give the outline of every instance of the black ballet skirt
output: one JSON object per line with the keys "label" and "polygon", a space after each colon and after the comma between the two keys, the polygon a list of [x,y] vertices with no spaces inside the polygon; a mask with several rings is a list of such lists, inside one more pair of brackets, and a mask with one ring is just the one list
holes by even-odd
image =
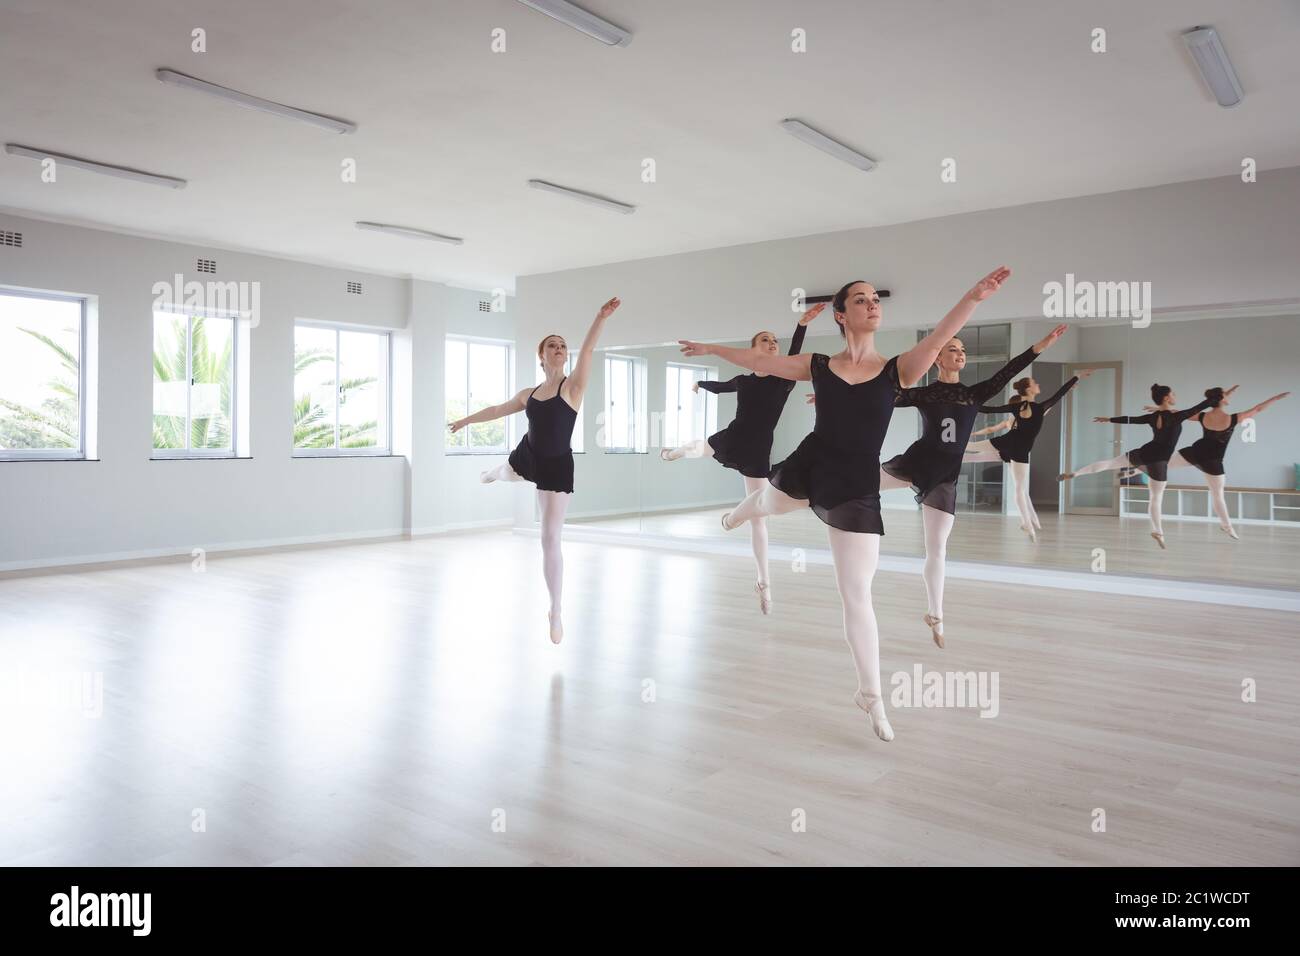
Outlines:
{"label": "black ballet skirt", "polygon": [[1032,363],[1037,354],[1030,348],[1012,360],[990,378],[974,385],[936,381],[924,386],[901,389],[897,403],[900,407],[915,406],[922,419],[922,436],[904,452],[880,465],[885,473],[910,483],[916,490],[916,502],[955,515],[957,483],[971,433],[981,405],[1002,390],[1012,377]]}
{"label": "black ballet skirt", "polygon": [[823,523],[843,531],[884,535],[879,492],[879,456],[899,389],[897,358],[890,358],[877,377],[852,386],[829,370],[829,356],[818,353],[811,355],[810,367],[812,384],[816,398],[814,431],[807,435],[791,455],[774,467],[768,479],[774,487],[791,497],[808,501],[811,509]]}
{"label": "black ballet skirt", "polygon": [[1107,419],[1110,423],[1129,424],[1148,424],[1153,430],[1153,440],[1127,453],[1130,465],[1142,471],[1155,481],[1166,482],[1168,462],[1173,456],[1185,420],[1208,408],[1212,407],[1214,403],[1207,399],[1197,405],[1181,411],[1159,411],[1140,416],[1118,416]]}
{"label": "black ballet skirt", "polygon": [[1225,473],[1223,463],[1229,441],[1238,423],[1238,415],[1232,413],[1229,426],[1222,430],[1214,430],[1207,427],[1204,422],[1204,413],[1200,413],[1197,417],[1203,429],[1203,436],[1192,444],[1179,450],[1179,454],[1190,464],[1208,475],[1221,476]]}
{"label": "black ballet skirt", "polygon": [[558,389],[556,395],[546,400],[536,400],[531,392],[525,409],[529,430],[507,459],[512,469],[524,479],[534,483],[538,490],[568,493],[573,493],[574,460],[571,449],[571,437],[578,413],[561,396]]}
{"label": "black ballet skirt", "polygon": [[1052,396],[1040,403],[1019,401],[999,406],[980,406],[980,413],[994,413],[1009,412],[1015,417],[1010,430],[990,439],[990,443],[997,450],[1002,461],[1028,463],[1030,451],[1042,427],[1044,415],[1078,382],[1078,377],[1072,377]]}
{"label": "black ballet skirt", "polygon": [[[737,376],[726,382],[700,381],[698,387],[715,394],[735,392],[737,396],[736,417],[728,426],[708,438],[714,459],[725,467],[733,469],[748,477],[767,478],[771,472],[770,456],[774,432],[789,395],[796,382],[771,375],[760,376],[751,373]],[[789,355],[799,354],[807,326],[799,324],[793,337]]]}

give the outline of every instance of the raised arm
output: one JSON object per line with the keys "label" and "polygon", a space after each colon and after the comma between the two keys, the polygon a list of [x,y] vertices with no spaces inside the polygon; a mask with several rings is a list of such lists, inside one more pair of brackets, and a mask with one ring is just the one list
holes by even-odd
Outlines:
{"label": "raised arm", "polygon": [[803,313],[797,325],[788,354],[792,356],[800,354],[805,337],[806,327],[825,307],[826,303],[819,303]]}
{"label": "raised arm", "polygon": [[1001,391],[1014,376],[1032,363],[1037,356],[1054,344],[1067,329],[1066,325],[1058,325],[1046,336],[1009,362],[991,377],[971,387],[971,391],[977,401],[982,402]]}
{"label": "raised arm", "polygon": [[978,304],[996,292],[1011,274],[1010,268],[999,267],[972,287],[939,323],[934,330],[913,348],[899,356],[897,366],[900,384],[906,387],[921,379],[934,363],[942,347],[962,329],[974,312]]}
{"label": "raised arm", "polygon": [[1244,421],[1257,415],[1271,405],[1289,396],[1291,392],[1284,392],[1274,396],[1241,413],[1237,414],[1238,422]]}
{"label": "raised arm", "polygon": [[455,434],[468,425],[476,423],[491,421],[522,411],[526,408],[528,397],[536,388],[524,388],[505,402],[495,405],[486,407],[470,415],[448,424],[451,433]]}
{"label": "raised arm", "polygon": [[1001,431],[1005,429],[1009,429],[1014,423],[1014,416],[1008,416],[1008,417],[988,427],[972,432],[972,438]]}
{"label": "raised arm", "polygon": [[701,389],[714,394],[737,392],[741,376],[736,376],[725,382],[706,380],[697,381],[694,386],[695,391]]}
{"label": "raised arm", "polygon": [[695,357],[705,355],[715,355],[731,363],[756,372],[762,372],[792,381],[806,381],[811,379],[809,354],[780,356],[760,355],[753,350],[685,340],[679,340],[684,357]]}
{"label": "raised arm", "polygon": [[602,306],[584,338],[577,361],[568,382],[573,400],[572,404],[576,407],[580,405],[588,383],[594,350],[606,321],[621,306],[621,301],[617,296],[609,300]]}
{"label": "raised arm", "polygon": [[1068,380],[1050,397],[1041,403],[1043,414],[1048,412],[1081,380],[1077,375]]}

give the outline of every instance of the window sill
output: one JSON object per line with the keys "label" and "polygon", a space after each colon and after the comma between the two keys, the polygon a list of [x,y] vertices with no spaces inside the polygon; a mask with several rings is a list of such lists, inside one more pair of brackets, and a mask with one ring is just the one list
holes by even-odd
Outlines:
{"label": "window sill", "polygon": [[397,455],[389,452],[379,453],[342,453],[333,451],[305,454],[300,451],[295,451],[291,457],[296,460],[331,459],[369,459],[406,457],[402,455]]}
{"label": "window sill", "polygon": [[219,455],[177,455],[173,456],[150,456],[149,460],[154,462],[171,461],[214,461],[237,460],[253,460],[253,456]]}
{"label": "window sill", "polygon": [[26,457],[10,458],[0,456],[0,463],[41,462],[98,462],[102,460],[98,458],[74,457]]}

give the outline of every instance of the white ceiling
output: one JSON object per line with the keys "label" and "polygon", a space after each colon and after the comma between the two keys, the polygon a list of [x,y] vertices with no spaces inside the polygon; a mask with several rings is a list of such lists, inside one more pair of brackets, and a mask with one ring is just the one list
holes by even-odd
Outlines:
{"label": "white ceiling", "polygon": [[[894,223],[1045,200],[1234,174],[1248,155],[1263,169],[1300,165],[1300,6],[1288,0],[1100,0],[1071,4],[1030,0],[653,0],[588,0],[586,7],[635,33],[630,47],[610,49],[512,0],[223,0],[0,0],[0,137],[12,142],[189,179],[188,189],[173,191],[66,169],[55,186],[39,182],[40,163],[0,153],[0,206],[9,211],[479,288],[512,287],[516,276],[748,242]],[[356,135],[335,135],[162,84],[153,75],[162,66],[299,107],[359,123]],[[1236,109],[1219,109],[1202,86],[1178,33],[1203,22],[1218,27],[1247,94]],[[865,174],[801,144],[776,125],[786,116],[802,119],[878,160],[879,168]],[[639,205],[629,217],[526,188],[529,178],[547,179]],[[460,248],[357,231],[354,220],[390,222],[465,237]],[[350,156],[358,163],[358,183],[342,184],[339,164]],[[1108,53],[1089,52],[1092,28],[1108,30]],[[958,183],[939,181],[944,157],[957,158]],[[806,29],[808,53],[790,53],[790,31]],[[194,27],[207,30],[208,53],[189,51]],[[506,30],[507,53],[490,52],[491,30]],[[641,182],[641,160],[656,160],[658,182]]]}

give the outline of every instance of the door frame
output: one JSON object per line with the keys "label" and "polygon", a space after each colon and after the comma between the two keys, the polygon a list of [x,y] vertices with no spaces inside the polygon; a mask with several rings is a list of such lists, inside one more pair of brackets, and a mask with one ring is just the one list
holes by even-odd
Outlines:
{"label": "door frame", "polygon": [[[1062,481],[1060,512],[1064,514],[1118,516],[1120,506],[1120,494],[1119,471],[1112,473],[1112,500],[1110,506],[1069,506],[1068,490]],[[1113,369],[1115,373],[1113,404],[1115,417],[1120,414],[1123,391],[1123,361],[1099,361],[1095,362],[1063,362],[1067,379],[1083,369]],[[1071,389],[1067,396],[1064,409],[1062,470],[1067,474],[1076,467],[1072,454],[1073,407],[1076,389]],[[1112,424],[1113,433],[1112,446],[1118,455],[1122,445],[1121,426]],[[1079,462],[1080,467],[1087,462]]]}

